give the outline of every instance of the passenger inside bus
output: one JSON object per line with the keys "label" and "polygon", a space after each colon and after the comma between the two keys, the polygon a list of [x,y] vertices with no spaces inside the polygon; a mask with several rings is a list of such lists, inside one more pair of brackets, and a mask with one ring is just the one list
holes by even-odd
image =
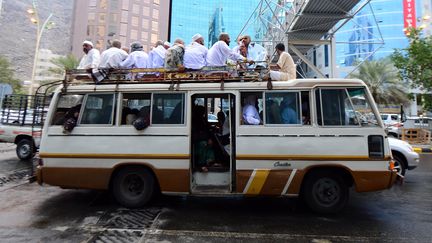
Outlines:
{"label": "passenger inside bus", "polygon": [[262,121],[257,108],[257,96],[253,94],[249,94],[245,99],[244,102],[242,118],[245,125],[258,125],[262,124]]}
{"label": "passenger inside bus", "polygon": [[224,141],[218,132],[220,131],[217,125],[208,124],[207,117],[206,107],[199,105],[194,105],[192,111],[192,152],[193,156],[192,161],[192,167],[194,171],[204,172],[213,171],[211,172],[225,171],[228,169],[229,159],[229,155],[224,147],[226,140],[228,140],[229,145],[229,128],[228,131],[228,138]]}
{"label": "passenger inside bus", "polygon": [[281,119],[283,124],[300,124],[299,114],[297,111],[298,106],[296,101],[297,95],[296,93],[285,95],[282,101],[280,106],[281,112]]}

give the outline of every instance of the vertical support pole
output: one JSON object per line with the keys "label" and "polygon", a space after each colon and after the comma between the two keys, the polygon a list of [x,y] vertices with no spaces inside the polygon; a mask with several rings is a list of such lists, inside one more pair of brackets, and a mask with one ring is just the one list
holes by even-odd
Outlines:
{"label": "vertical support pole", "polygon": [[331,43],[330,47],[331,51],[330,56],[331,65],[329,77],[331,78],[335,78],[339,76],[338,75],[336,67],[336,43],[335,36],[333,35],[331,35]]}

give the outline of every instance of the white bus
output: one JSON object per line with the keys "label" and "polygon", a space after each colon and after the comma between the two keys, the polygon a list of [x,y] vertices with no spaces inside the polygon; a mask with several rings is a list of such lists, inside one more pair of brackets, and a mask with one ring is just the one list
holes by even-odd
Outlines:
{"label": "white bus", "polygon": [[[226,82],[222,85],[218,82],[181,82],[173,89],[173,84],[132,82],[128,83],[76,84],[56,91],[51,104],[42,134],[39,165],[37,172],[38,182],[68,188],[77,188],[110,190],[121,205],[128,207],[140,207],[146,204],[156,192],[195,195],[225,195],[234,194],[254,196],[301,196],[312,210],[327,213],[340,211],[347,203],[350,187],[354,187],[357,192],[367,192],[390,188],[395,181],[396,175],[384,127],[375,104],[365,84],[359,80],[335,79],[303,79],[286,82],[273,82],[270,90],[266,82]],[[65,114],[74,113],[75,124],[65,130]],[[209,114],[217,115],[218,122],[208,119]]]}

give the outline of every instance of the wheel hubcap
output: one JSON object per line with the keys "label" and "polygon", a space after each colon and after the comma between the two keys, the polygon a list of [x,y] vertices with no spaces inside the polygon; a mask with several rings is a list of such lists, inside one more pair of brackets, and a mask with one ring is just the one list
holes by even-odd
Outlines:
{"label": "wheel hubcap", "polygon": [[22,146],[21,145],[19,152],[22,157],[23,157],[27,156],[30,152],[31,148],[30,145],[26,144]]}
{"label": "wheel hubcap", "polygon": [[340,200],[340,196],[341,190],[337,182],[329,178],[322,178],[316,182],[313,188],[313,194],[317,202],[324,206],[332,206],[336,204]]}
{"label": "wheel hubcap", "polygon": [[136,175],[130,175],[125,178],[123,189],[124,187],[125,191],[126,192],[131,196],[136,196],[141,195],[144,189],[144,182],[142,178],[140,176]]}
{"label": "wheel hubcap", "polygon": [[397,172],[400,176],[402,170],[401,165],[399,162],[400,161],[395,160],[394,165],[394,170],[395,168]]}

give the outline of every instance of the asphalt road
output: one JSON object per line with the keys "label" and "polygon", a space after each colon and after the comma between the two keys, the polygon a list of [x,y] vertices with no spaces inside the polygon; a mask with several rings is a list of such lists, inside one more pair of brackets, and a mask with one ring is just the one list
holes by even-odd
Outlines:
{"label": "asphalt road", "polygon": [[12,144],[5,150],[2,144],[0,151],[0,236],[1,242],[228,242],[355,242],[432,242],[432,159],[432,155],[422,155],[420,167],[408,172],[403,185],[396,185],[386,191],[359,194],[352,191],[349,203],[344,211],[332,216],[312,214],[298,199],[268,198],[246,198],[240,197],[218,198],[214,197],[206,198],[179,196],[162,196],[146,208],[131,210],[119,207],[106,192],[83,190],[64,190],[59,188],[28,183],[28,173],[30,173],[31,162],[21,162],[16,159]]}

